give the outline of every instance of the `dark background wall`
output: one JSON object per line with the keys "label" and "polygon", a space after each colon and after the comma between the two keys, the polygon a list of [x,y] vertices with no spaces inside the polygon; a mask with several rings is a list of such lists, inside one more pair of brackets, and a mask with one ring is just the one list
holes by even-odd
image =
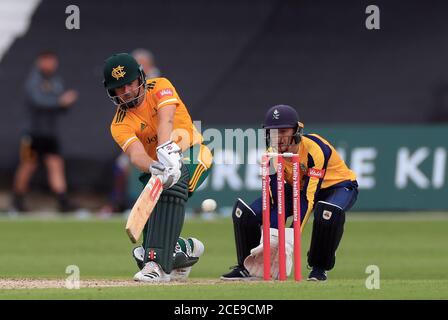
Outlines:
{"label": "dark background wall", "polygon": [[[258,125],[266,108],[272,104],[287,103],[296,106],[305,122],[326,124],[345,123],[425,123],[448,120],[448,44],[447,1],[318,1],[267,0],[189,1],[176,0],[126,1],[112,0],[88,1],[44,0],[35,13],[28,33],[16,41],[0,63],[2,114],[0,118],[0,162],[1,186],[8,186],[18,158],[18,145],[25,115],[23,83],[32,65],[36,52],[53,47],[61,56],[61,72],[68,87],[79,90],[80,98],[69,114],[61,120],[61,137],[68,162],[69,181],[74,189],[101,189],[107,187],[111,163],[119,150],[110,137],[109,125],[115,110],[103,91],[101,70],[104,59],[114,52],[128,52],[137,47],[149,48],[155,55],[158,66],[177,88],[195,120],[202,120],[205,126],[222,125],[233,127],[245,124]],[[379,5],[381,12],[381,30],[370,31],[365,28],[365,7],[370,4]],[[65,7],[71,4],[77,4],[81,11],[81,30],[65,29]]]}

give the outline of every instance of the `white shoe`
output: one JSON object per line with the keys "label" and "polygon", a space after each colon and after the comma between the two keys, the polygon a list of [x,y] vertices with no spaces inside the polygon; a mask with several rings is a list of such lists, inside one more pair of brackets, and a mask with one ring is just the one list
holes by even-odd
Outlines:
{"label": "white shoe", "polygon": [[183,268],[173,269],[170,275],[171,275],[171,280],[176,281],[185,281],[187,280],[192,268],[193,267],[185,267],[187,268]]}
{"label": "white shoe", "polygon": [[142,270],[138,272],[134,275],[134,281],[151,282],[169,282],[171,279],[170,274],[166,274],[160,266],[160,265],[155,262],[151,261],[147,263],[146,264]]}

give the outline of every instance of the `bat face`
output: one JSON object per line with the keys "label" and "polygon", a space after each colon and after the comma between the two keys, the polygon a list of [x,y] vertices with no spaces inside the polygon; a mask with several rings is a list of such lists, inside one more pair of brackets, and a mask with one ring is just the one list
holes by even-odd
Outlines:
{"label": "bat face", "polygon": [[150,216],[163,190],[163,186],[160,178],[156,177],[151,177],[144,189],[135,203],[128,218],[126,226],[126,231],[130,239],[133,243],[137,242],[142,232],[144,227]]}

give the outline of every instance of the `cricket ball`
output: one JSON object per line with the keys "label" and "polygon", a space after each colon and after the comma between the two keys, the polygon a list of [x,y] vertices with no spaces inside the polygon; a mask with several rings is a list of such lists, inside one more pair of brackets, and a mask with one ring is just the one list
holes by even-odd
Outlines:
{"label": "cricket ball", "polygon": [[216,210],[217,206],[217,204],[215,200],[211,199],[207,199],[202,202],[201,209],[205,212],[212,212]]}

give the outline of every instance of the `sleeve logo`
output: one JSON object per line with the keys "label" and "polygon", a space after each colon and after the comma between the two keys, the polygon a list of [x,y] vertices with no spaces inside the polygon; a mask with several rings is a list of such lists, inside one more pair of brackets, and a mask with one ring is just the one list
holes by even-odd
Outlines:
{"label": "sleeve logo", "polygon": [[320,179],[324,177],[325,173],[325,169],[309,168],[307,174],[309,177],[313,177],[318,178]]}
{"label": "sleeve logo", "polygon": [[160,90],[156,93],[156,95],[159,99],[163,99],[161,98],[168,96],[173,96],[173,92],[172,89],[168,88]]}

